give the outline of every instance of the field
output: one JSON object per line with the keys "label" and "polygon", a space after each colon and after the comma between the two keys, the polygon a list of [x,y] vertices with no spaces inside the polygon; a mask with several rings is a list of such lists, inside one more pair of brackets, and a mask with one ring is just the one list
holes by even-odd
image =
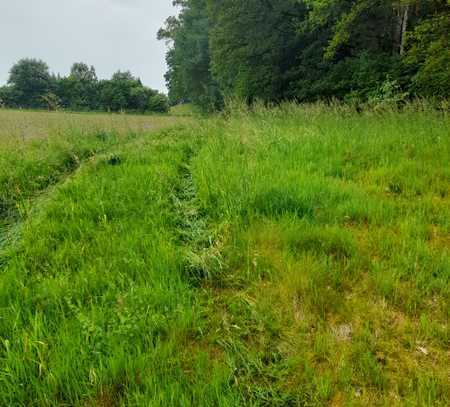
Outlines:
{"label": "field", "polygon": [[236,105],[217,117],[191,119],[182,114],[170,116],[78,115],[0,111],[0,405],[35,406],[297,406],[448,406],[450,402],[450,339],[448,322],[450,306],[450,120],[448,114],[415,104],[401,111],[355,112],[344,106],[300,106],[288,104],[275,108],[256,107],[251,111]]}

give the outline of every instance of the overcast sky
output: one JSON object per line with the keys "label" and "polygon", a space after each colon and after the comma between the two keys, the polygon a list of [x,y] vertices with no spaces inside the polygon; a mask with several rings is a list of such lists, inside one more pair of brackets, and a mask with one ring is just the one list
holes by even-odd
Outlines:
{"label": "overcast sky", "polygon": [[165,62],[165,43],[156,40],[156,33],[169,15],[173,15],[176,11],[172,6],[172,0],[0,0],[0,85],[6,83],[11,66],[20,59],[26,57],[42,59],[49,65],[50,71],[64,75],[68,73],[73,62],[84,62],[95,67],[99,78],[108,78],[117,70],[129,70],[136,76],[140,77],[145,85],[165,91],[164,74],[166,69]]}

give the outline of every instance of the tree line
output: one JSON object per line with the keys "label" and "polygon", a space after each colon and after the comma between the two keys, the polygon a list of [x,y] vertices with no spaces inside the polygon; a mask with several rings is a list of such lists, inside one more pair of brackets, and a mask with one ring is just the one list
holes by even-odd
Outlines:
{"label": "tree line", "polygon": [[169,107],[167,96],[143,85],[139,78],[134,77],[129,71],[114,73],[110,80],[98,80],[95,68],[84,63],[73,63],[69,76],[63,77],[50,73],[48,65],[44,61],[33,59],[22,59],[11,68],[7,85],[0,87],[0,106],[15,108],[30,108],[39,109],[44,108],[52,110],[65,109],[80,111],[108,111],[117,112],[121,111],[142,112],[167,112]]}
{"label": "tree line", "polygon": [[450,92],[450,2],[445,0],[175,0],[173,4],[180,7],[179,15],[168,19],[157,37],[171,44],[167,56],[168,70],[166,77],[171,103],[191,101],[207,109],[220,107],[225,97],[238,97],[250,103],[255,100],[275,103],[284,100],[310,101],[335,99],[356,103],[381,100],[401,100],[417,97],[449,98]]}

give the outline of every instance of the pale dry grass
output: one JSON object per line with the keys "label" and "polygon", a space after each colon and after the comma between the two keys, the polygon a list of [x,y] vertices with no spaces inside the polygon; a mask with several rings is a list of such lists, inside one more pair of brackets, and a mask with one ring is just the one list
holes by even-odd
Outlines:
{"label": "pale dry grass", "polygon": [[139,133],[159,130],[166,127],[187,122],[189,118],[164,115],[134,115],[124,114],[90,113],[48,112],[9,110],[0,109],[0,148],[16,144],[49,137],[55,135],[60,135],[75,130],[80,133],[91,133],[104,131],[119,134]]}

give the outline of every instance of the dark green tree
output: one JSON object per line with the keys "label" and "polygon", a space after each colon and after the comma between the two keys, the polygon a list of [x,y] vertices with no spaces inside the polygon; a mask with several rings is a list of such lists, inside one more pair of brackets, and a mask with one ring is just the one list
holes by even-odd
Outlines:
{"label": "dark green tree", "polygon": [[167,79],[172,103],[188,99],[200,105],[206,100],[211,100],[210,88],[217,92],[217,84],[221,95],[239,97],[250,103],[256,99],[268,102],[278,102],[284,100],[313,101],[319,99],[337,99],[363,102],[382,99],[401,100],[408,96],[428,96],[449,97],[449,24],[450,3],[445,0],[185,0],[174,2],[182,7],[179,17],[168,19],[165,28],[160,31],[159,37],[170,41],[171,47],[167,55],[169,68]]}
{"label": "dark green tree", "polygon": [[133,110],[137,107],[132,105],[132,89],[135,88],[142,87],[141,81],[137,79],[128,71],[125,72],[119,71],[114,73],[110,81],[103,81],[100,97],[102,105],[109,111],[113,111],[117,112],[120,111]]}
{"label": "dark green tree", "polygon": [[96,110],[99,106],[99,96],[98,81],[94,66],[90,67],[83,63],[73,63],[69,76],[65,78],[59,79],[56,92],[62,100],[63,105],[73,110]]}
{"label": "dark green tree", "polygon": [[192,101],[206,110],[214,109],[223,105],[217,82],[213,79],[210,67],[209,32],[210,21],[207,10],[207,0],[177,0],[173,3],[181,8],[178,18],[172,17],[167,20],[165,27],[158,32],[158,38],[166,41],[172,46],[167,55],[167,63],[169,67],[166,77],[170,102],[174,104]]}
{"label": "dark green tree", "polygon": [[42,100],[42,96],[48,93],[51,88],[51,77],[47,64],[42,61],[34,59],[22,59],[11,68],[8,83],[13,89],[12,91],[14,100],[13,101],[14,105],[27,108],[36,108],[45,107],[46,103]]}
{"label": "dark green tree", "polygon": [[162,108],[163,104],[154,102],[155,98],[164,99],[167,106],[167,97],[157,92],[142,85],[140,79],[136,78],[128,71],[125,72],[119,71],[112,76],[111,80],[101,81],[99,85],[100,103],[104,110],[116,112],[121,111],[131,111],[144,112],[148,111],[159,112],[166,112],[168,107]]}
{"label": "dark green tree", "polygon": [[15,99],[14,90],[12,86],[7,85],[5,86],[0,87],[0,107],[17,107],[15,103]]}
{"label": "dark green tree", "polygon": [[5,107],[46,108],[50,110],[55,110],[61,108],[78,111],[107,110],[105,111],[168,112],[168,101],[166,96],[143,85],[140,79],[136,78],[128,71],[117,71],[110,80],[99,81],[94,67],[83,63],[73,63],[70,73],[67,77],[56,76],[49,73],[47,65],[43,62],[32,59],[23,59],[12,67],[8,85],[0,87],[0,106]]}
{"label": "dark green tree", "polygon": [[412,94],[417,96],[450,97],[450,52],[449,48],[450,40],[450,12],[443,11],[440,13],[436,13],[429,18],[423,20],[408,34],[405,46],[405,71],[410,78],[409,89]]}
{"label": "dark green tree", "polygon": [[151,95],[148,101],[148,110],[152,112],[159,113],[167,113],[169,110],[169,101],[167,96],[163,94],[156,92],[155,94]]}
{"label": "dark green tree", "polygon": [[289,88],[289,72],[297,63],[296,58],[301,47],[298,34],[298,22],[305,18],[306,8],[304,4],[296,0],[273,1],[267,0],[248,0],[244,2],[237,0],[209,0],[209,12],[212,23],[210,38],[211,54],[211,66],[214,76],[220,85],[221,91],[226,95],[240,97],[250,102],[255,99],[267,101],[277,101],[283,99]]}
{"label": "dark green tree", "polygon": [[87,64],[81,62],[79,63],[74,63],[71,68],[70,75],[69,77],[73,79],[77,80],[81,82],[86,82],[90,83],[95,82],[97,81],[97,77],[96,72],[94,67],[92,66],[89,67]]}

